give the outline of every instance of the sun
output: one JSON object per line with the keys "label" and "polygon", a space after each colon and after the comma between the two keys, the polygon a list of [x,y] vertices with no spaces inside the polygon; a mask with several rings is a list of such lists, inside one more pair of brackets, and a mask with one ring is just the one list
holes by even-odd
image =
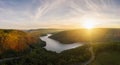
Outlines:
{"label": "sun", "polygon": [[94,28],[93,24],[89,23],[87,23],[83,26],[85,27],[83,28],[90,29]]}
{"label": "sun", "polygon": [[95,26],[95,20],[90,19],[86,19],[83,24],[83,27],[87,29],[93,29]]}

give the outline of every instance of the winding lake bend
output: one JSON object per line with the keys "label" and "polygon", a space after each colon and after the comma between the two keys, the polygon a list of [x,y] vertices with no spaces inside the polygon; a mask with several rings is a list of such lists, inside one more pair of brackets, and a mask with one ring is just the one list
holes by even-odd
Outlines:
{"label": "winding lake bend", "polygon": [[83,43],[76,43],[68,44],[64,44],[50,38],[48,37],[52,35],[53,34],[48,34],[45,36],[40,37],[41,40],[46,42],[46,46],[44,48],[47,50],[54,51],[58,53],[62,52],[62,51],[74,48],[78,47],[83,45]]}

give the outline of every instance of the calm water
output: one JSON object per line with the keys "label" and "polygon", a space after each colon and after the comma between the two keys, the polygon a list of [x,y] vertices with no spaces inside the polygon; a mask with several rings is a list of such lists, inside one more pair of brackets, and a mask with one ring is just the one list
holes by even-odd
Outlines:
{"label": "calm water", "polygon": [[40,37],[41,40],[46,42],[46,46],[44,48],[48,50],[57,52],[58,53],[62,52],[62,51],[74,48],[84,45],[82,43],[78,43],[68,44],[63,44],[57,41],[50,38],[48,37],[52,35],[50,34],[48,34],[48,35]]}

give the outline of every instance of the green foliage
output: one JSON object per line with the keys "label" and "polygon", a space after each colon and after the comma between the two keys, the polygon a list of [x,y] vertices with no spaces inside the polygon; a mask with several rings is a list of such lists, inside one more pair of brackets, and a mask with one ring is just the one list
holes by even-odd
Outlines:
{"label": "green foliage", "polygon": [[74,49],[64,51],[61,53],[60,53],[58,61],[59,61],[57,65],[68,65],[73,64],[73,65],[78,63],[82,63],[89,60],[91,56],[91,54],[89,50],[88,51],[88,46],[84,45],[86,46],[82,46]]}
{"label": "green foliage", "polygon": [[0,64],[4,64],[9,65],[9,64],[16,65],[68,65],[72,64],[81,63],[86,61],[90,58],[90,54],[88,50],[86,49],[88,49],[87,46],[82,46],[84,47],[79,47],[74,49],[63,51],[64,52],[60,53],[59,54],[54,52],[48,51],[41,47],[36,47],[36,48],[32,50],[33,51],[28,54],[22,57],[22,58],[18,60],[8,61],[7,63],[7,61],[3,63]]}
{"label": "green foliage", "polygon": [[51,36],[50,38],[57,40],[62,43],[66,43],[66,44],[70,43],[81,42],[91,42],[89,41],[96,42],[109,42],[107,41],[112,42],[119,42],[120,40],[119,41],[120,37],[120,29],[99,29],[87,30],[83,29],[79,29],[77,30],[70,30],[57,33]]}
{"label": "green foliage", "polygon": [[120,65],[120,61],[119,63],[120,57],[120,42],[115,42],[105,43],[101,42],[103,43],[96,43],[92,44],[93,48],[94,48],[94,52],[96,55],[95,54],[96,57],[94,61],[90,64],[88,65]]}

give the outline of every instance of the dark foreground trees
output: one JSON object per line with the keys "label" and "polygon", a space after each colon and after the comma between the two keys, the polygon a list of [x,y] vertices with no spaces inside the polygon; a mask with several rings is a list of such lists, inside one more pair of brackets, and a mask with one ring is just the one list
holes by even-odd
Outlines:
{"label": "dark foreground trees", "polygon": [[57,54],[59,53],[48,51],[41,47],[36,47],[33,51],[28,54],[24,55],[21,59],[17,60],[14,60],[1,63],[1,65],[10,65],[8,64],[15,65],[75,65],[77,63],[82,64],[84,62],[89,60],[90,56],[91,56],[89,51],[88,50],[87,46],[82,46],[84,47],[79,47],[74,49],[63,51],[64,52]]}

